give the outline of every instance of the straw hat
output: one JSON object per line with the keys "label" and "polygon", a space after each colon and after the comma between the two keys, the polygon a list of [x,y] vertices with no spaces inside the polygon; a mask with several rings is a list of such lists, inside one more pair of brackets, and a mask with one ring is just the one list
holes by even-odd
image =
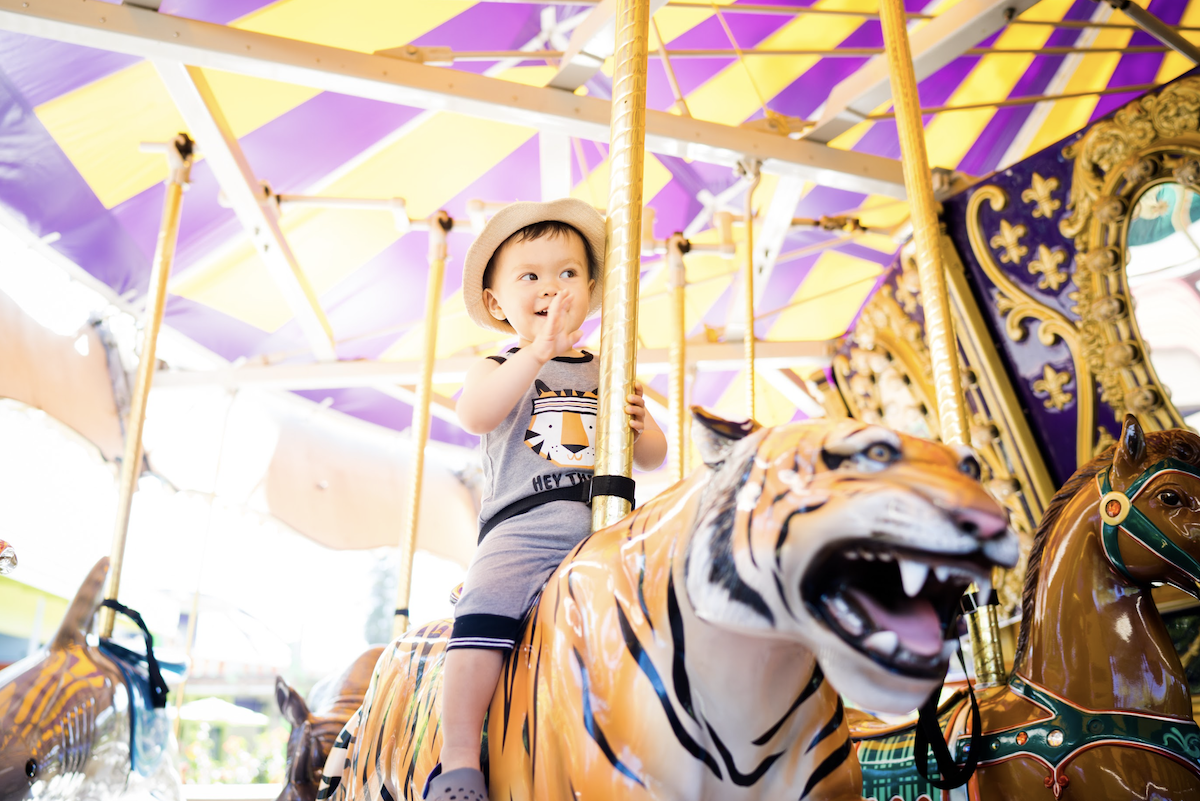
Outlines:
{"label": "straw hat", "polygon": [[[597,264],[602,265],[605,253],[605,219],[597,210],[584,201],[572,198],[567,198],[546,202],[515,202],[504,207],[491,218],[469,249],[464,262],[462,287],[465,306],[471,319],[481,327],[507,334],[516,334],[509,322],[495,319],[488,311],[484,301],[482,281],[486,267],[496,250],[512,235],[526,226],[545,221],[558,221],[571,225],[583,235]],[[596,284],[590,295],[588,316],[595,314],[601,307],[602,294],[600,276],[596,275]]]}

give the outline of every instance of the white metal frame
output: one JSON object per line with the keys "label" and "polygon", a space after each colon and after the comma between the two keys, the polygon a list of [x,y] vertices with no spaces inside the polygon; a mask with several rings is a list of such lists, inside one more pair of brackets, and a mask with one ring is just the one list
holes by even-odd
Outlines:
{"label": "white metal frame", "polygon": [[[405,361],[352,361],[307,364],[249,365],[201,371],[163,371],[155,375],[154,384],[156,390],[214,385],[235,388],[252,386],[279,389],[327,389],[357,387],[393,388],[415,385],[420,375],[421,364],[419,360]],[[756,363],[762,370],[828,366],[832,355],[832,342],[823,341],[763,341],[758,343]],[[706,344],[689,344],[687,351],[688,364],[702,370],[738,370],[745,366],[741,344],[710,343]],[[479,356],[442,357],[435,362],[433,382],[439,384],[461,383],[470,367],[477,363]],[[638,374],[653,375],[667,372],[669,368],[668,348],[642,348],[638,355]]]}
{"label": "white metal frame", "polygon": [[154,66],[203,153],[227,200],[237,215],[253,245],[280,290],[318,360],[331,361],[336,358],[332,328],[320,305],[316,292],[306,278],[282,230],[279,210],[274,198],[265,193],[254,174],[202,71],[194,67],[163,59],[154,60]]}
{"label": "white metal frame", "polygon": [[[550,88],[527,86],[495,78],[424,65],[390,57],[357,52],[170,16],[130,6],[118,6],[93,0],[0,0],[0,29],[153,59],[160,59],[302,85],[372,99],[435,110],[445,110],[607,142],[610,105],[607,101]],[[649,151],[731,166],[747,157],[761,159],[764,172],[798,177],[854,191],[904,198],[901,168],[897,160],[831,148],[817,143],[655,111],[646,112],[646,146]]]}

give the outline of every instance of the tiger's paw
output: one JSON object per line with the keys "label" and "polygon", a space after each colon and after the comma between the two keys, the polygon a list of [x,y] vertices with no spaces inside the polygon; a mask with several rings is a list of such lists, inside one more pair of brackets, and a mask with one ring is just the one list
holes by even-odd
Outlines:
{"label": "tiger's paw", "polygon": [[470,768],[459,768],[443,774],[440,762],[429,775],[421,798],[431,801],[489,801],[484,777],[481,771]]}

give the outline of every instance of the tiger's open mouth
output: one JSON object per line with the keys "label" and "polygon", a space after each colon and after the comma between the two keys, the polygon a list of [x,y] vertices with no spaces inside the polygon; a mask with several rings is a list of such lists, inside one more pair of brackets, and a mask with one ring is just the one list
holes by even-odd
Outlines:
{"label": "tiger's open mouth", "polygon": [[899,673],[922,678],[941,678],[947,661],[958,646],[957,631],[947,631],[957,615],[960,599],[971,582],[985,582],[990,571],[970,558],[950,557],[890,546],[884,543],[865,541],[851,543],[814,560],[801,585],[801,595],[810,612],[847,643],[880,664]]}

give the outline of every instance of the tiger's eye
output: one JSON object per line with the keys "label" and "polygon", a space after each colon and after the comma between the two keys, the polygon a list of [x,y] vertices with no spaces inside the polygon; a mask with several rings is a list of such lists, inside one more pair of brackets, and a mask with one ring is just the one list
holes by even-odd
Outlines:
{"label": "tiger's eye", "polygon": [[38,764],[36,760],[31,758],[27,762],[25,766],[25,771],[28,778],[32,779],[36,778],[38,771]]}
{"label": "tiger's eye", "polygon": [[895,449],[889,445],[884,443],[877,443],[872,445],[866,450],[865,455],[869,458],[875,461],[887,463],[895,460],[897,453]]}
{"label": "tiger's eye", "polygon": [[973,457],[966,457],[960,463],[959,468],[962,473],[975,480],[979,480],[981,476],[981,469],[978,461]]}

